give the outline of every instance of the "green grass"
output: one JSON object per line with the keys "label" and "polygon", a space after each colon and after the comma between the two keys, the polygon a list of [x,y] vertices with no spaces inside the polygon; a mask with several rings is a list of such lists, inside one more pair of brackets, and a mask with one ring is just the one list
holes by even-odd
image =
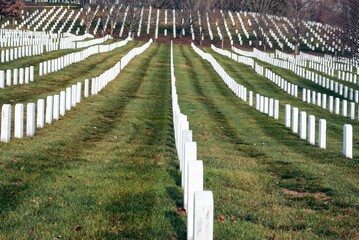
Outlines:
{"label": "green grass", "polygon": [[[37,131],[34,138],[12,139],[10,144],[0,143],[0,239],[186,239],[186,216],[176,212],[182,205],[183,194],[180,184],[180,175],[174,144],[170,90],[169,44],[154,44],[142,55],[138,56],[98,95],[85,99],[58,121]],[[209,63],[203,60],[188,46],[175,46],[175,71],[181,111],[188,116],[194,139],[198,145],[198,158],[204,161],[204,188],[214,192],[215,215],[214,230],[215,239],[268,239],[275,234],[275,239],[354,239],[358,237],[359,188],[358,167],[359,147],[356,134],[359,130],[357,121],[335,115],[288,95],[268,80],[256,74],[251,68],[219,55],[206,48],[235,80],[257,93],[280,100],[280,120],[276,121],[260,113],[237,98],[212,69]],[[126,46],[109,53],[99,54],[57,72],[36,79],[34,83],[2,90],[1,103],[29,102],[57,92],[72,84],[98,75],[111,67],[132,48],[144,43],[132,42]],[[283,110],[286,102],[328,122],[327,141],[328,149],[324,150],[308,144],[284,126]],[[343,123],[352,123],[354,130],[354,159],[345,159],[341,153]],[[272,68],[285,78],[300,85],[309,84],[288,71]],[[314,85],[308,85],[311,89],[323,90]],[[218,219],[223,215],[224,221]]]}
{"label": "green grass", "polygon": [[14,140],[9,144],[1,144],[0,217],[0,239],[53,239],[60,236],[66,239],[170,239],[177,238],[184,239],[186,229],[183,217],[176,213],[176,208],[181,206],[181,189],[176,185],[179,181],[178,166],[173,144],[168,57],[169,51],[168,45],[154,45],[141,56],[136,58],[124,69],[116,80],[112,82],[97,96],[86,99],[59,121],[38,131],[35,137],[22,140]]}
{"label": "green grass", "polygon": [[[175,47],[175,69],[180,105],[183,112],[188,115],[190,126],[194,133],[194,139],[198,145],[198,158],[204,160],[205,188],[213,191],[215,199],[215,239],[267,239],[274,234],[280,239],[343,239],[357,236],[357,221],[359,192],[357,187],[358,165],[357,159],[351,160],[343,158],[339,152],[341,141],[340,126],[345,119],[331,115],[315,107],[301,103],[301,101],[288,96],[267,80],[257,75],[250,68],[218,55],[214,54],[218,61],[233,78],[250,89],[265,95],[280,99],[282,112],[284,102],[293,104],[309,112],[326,118],[328,122],[328,143],[338,144],[325,150],[311,146],[283,126],[283,119],[276,121],[257,111],[238,99],[226,86],[211,68],[210,64],[200,59],[189,47]],[[222,214],[225,218],[224,222],[217,220]]]}

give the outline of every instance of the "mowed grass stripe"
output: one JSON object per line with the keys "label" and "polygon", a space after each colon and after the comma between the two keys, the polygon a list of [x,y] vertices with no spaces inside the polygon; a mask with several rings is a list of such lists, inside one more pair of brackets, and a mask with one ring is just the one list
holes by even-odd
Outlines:
{"label": "mowed grass stripe", "polygon": [[[269,238],[274,233],[280,238],[284,239],[301,237],[306,239],[321,238],[338,238],[352,237],[357,234],[355,217],[358,211],[357,167],[357,161],[344,159],[338,154],[310,146],[293,134],[279,122],[269,118],[239,100],[227,87],[212,69],[209,63],[203,60],[192,51],[190,47],[179,46],[175,48],[175,72],[177,80],[177,88],[181,110],[188,115],[191,128],[194,132],[194,139],[198,145],[198,158],[204,160],[205,188],[213,191],[215,199],[215,239],[258,239]],[[249,81],[248,77],[257,77],[249,73],[245,79],[241,78],[237,81]],[[220,215],[224,216],[225,222],[217,221]]]}
{"label": "mowed grass stripe", "polygon": [[39,131],[33,139],[15,140],[9,144],[1,144],[2,171],[0,201],[1,214],[0,239],[15,239],[32,238],[51,239],[59,236],[70,239],[184,239],[186,226],[183,218],[176,213],[176,207],[181,205],[181,189],[175,184],[179,182],[178,166],[174,149],[170,99],[169,45],[153,45],[142,55],[137,57],[122,71],[117,79],[110,84],[97,96],[86,99],[59,121]]}
{"label": "mowed grass stripe", "polygon": [[144,43],[136,42],[130,42],[125,46],[121,47],[110,52],[97,54],[91,56],[85,60],[71,65],[65,68],[60,71],[39,77],[39,75],[35,76],[35,81],[25,85],[19,85],[7,87],[3,90],[0,91],[0,104],[9,103],[24,103],[37,101],[37,99],[44,98],[45,100],[47,96],[57,94],[61,91],[66,90],[66,87],[70,87],[80,81],[83,82],[86,78],[91,80],[92,77],[96,77],[115,65],[126,54],[133,48],[137,46],[140,46]]}

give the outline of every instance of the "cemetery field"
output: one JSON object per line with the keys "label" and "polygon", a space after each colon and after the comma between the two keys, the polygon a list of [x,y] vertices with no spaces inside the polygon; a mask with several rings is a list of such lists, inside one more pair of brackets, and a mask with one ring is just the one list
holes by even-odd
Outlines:
{"label": "cemetery field", "polygon": [[[156,237],[160,239],[184,238],[186,229],[183,216],[175,212],[181,201],[181,191],[176,182],[180,181],[176,167],[177,162],[173,144],[170,97],[169,69],[168,65],[169,45],[154,45],[140,57],[136,58],[100,95],[86,99],[62,119],[38,131],[36,137],[19,140],[14,139],[10,144],[1,144],[1,172],[2,170],[0,201],[0,239],[52,239],[56,238],[61,239],[152,239]],[[71,72],[76,75],[76,67]],[[118,52],[115,59],[121,58]]]}
{"label": "cemetery field", "polygon": [[[20,139],[12,138],[9,144],[0,143],[0,239],[186,239],[186,214],[183,210],[183,191],[173,131],[171,96],[170,45],[153,43],[148,50],[133,59],[110,84],[98,94],[84,99],[63,117],[42,129],[37,129],[35,137]],[[287,94],[267,79],[255,73],[252,68],[222,56],[207,48],[202,50],[213,55],[230,76],[250,90],[280,100],[279,120],[275,120],[251,107],[232,93],[207,61],[201,59],[188,45],[174,45],[174,65],[180,110],[187,116],[198,151],[197,155],[204,165],[204,189],[213,191],[214,201],[214,239],[358,239],[359,189],[358,153],[357,134],[359,130],[357,121],[334,114]],[[2,103],[27,103],[59,91],[68,86],[86,78],[90,79],[109,69],[134,47],[143,46],[141,42],[130,42],[126,45],[111,52],[97,54],[54,73],[36,78],[32,84],[2,89],[0,97]],[[284,104],[290,104],[308,113],[327,120],[327,149],[320,149],[303,140],[284,125]],[[354,159],[344,158],[342,152],[342,126],[347,123],[353,124],[354,133]],[[324,92],[327,91],[285,70],[272,67],[282,77],[303,87]],[[49,58],[62,56],[68,50],[50,53],[58,55]]]}

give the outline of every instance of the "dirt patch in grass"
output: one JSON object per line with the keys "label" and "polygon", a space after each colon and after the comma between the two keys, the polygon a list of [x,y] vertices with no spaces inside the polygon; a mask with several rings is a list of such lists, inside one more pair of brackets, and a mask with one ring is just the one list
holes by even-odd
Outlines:
{"label": "dirt patch in grass", "polygon": [[297,198],[312,197],[317,200],[325,202],[329,202],[331,199],[332,198],[328,196],[324,193],[320,192],[313,193],[303,192],[295,191],[287,189],[281,189],[280,191],[282,194]]}

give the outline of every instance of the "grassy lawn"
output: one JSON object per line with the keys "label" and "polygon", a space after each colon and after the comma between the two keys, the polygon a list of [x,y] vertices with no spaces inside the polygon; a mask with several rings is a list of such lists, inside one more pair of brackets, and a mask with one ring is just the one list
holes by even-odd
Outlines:
{"label": "grassy lawn", "polygon": [[[24,85],[11,86],[1,90],[0,99],[0,103],[20,103],[33,102],[40,98],[46,98],[48,95],[57,93],[74,84],[85,79],[90,79],[98,76],[105,71],[113,66],[128,52],[135,46],[141,46],[143,43],[135,42],[129,42],[128,44],[111,52],[92,55],[85,60],[77,63],[72,64],[60,71],[41,76],[36,73],[34,82]],[[38,64],[35,68],[35,73],[37,72]]]}
{"label": "grassy lawn", "polygon": [[[213,191],[215,199],[215,239],[267,239],[275,235],[277,239],[344,239],[357,237],[359,192],[358,185],[358,161],[346,159],[341,156],[341,124],[350,120],[335,116],[287,95],[272,83],[256,74],[250,68],[218,55],[214,54],[218,61],[233,78],[250,89],[267,96],[281,100],[281,110],[283,114],[283,103],[290,103],[310,113],[328,119],[328,145],[337,144],[324,150],[311,146],[283,126],[283,116],[278,122],[260,113],[235,97],[211,68],[210,64],[202,60],[189,47],[179,46],[175,48],[175,71],[177,79],[177,89],[179,96],[179,103],[183,112],[188,115],[190,126],[194,133],[194,139],[198,145],[198,158],[204,160],[205,188]],[[224,221],[219,220],[220,215],[224,217]],[[205,50],[212,53],[210,49]]]}
{"label": "grassy lawn", "polygon": [[[112,82],[97,96],[86,99],[59,121],[38,131],[36,137],[23,140],[15,140],[8,144],[0,144],[1,151],[0,210],[0,239],[177,239],[185,239],[185,218],[176,212],[177,207],[181,206],[181,190],[178,186],[179,179],[178,166],[174,149],[170,99],[169,45],[154,45],[142,55],[136,58],[124,69],[116,80]],[[122,56],[117,53],[117,60]]]}
{"label": "grassy lawn", "polygon": [[[174,144],[170,90],[169,44],[153,44],[145,53],[136,57],[99,95],[86,98],[57,122],[37,130],[35,138],[13,139],[10,144],[0,143],[0,239],[186,239],[186,216],[176,210],[182,207],[183,194],[180,185],[180,175]],[[358,239],[359,188],[358,167],[359,148],[357,134],[359,130],[357,121],[335,115],[286,94],[273,83],[256,73],[251,68],[219,55],[206,48],[235,80],[257,93],[280,100],[280,118],[277,122],[237,99],[212,69],[209,63],[203,60],[188,46],[179,45],[174,48],[175,73],[181,111],[188,116],[194,139],[198,145],[198,158],[204,161],[204,188],[214,192],[215,215],[214,234],[217,239]],[[109,53],[95,55],[82,62],[74,64],[58,72],[35,78],[35,82],[22,86],[11,87],[1,90],[0,103],[31,102],[59,91],[79,81],[97,76],[111,67],[132,48],[144,43],[132,42]],[[327,149],[323,150],[309,144],[284,126],[284,106],[286,102],[308,113],[327,120]],[[345,123],[352,123],[354,130],[354,160],[342,158],[342,128]],[[272,68],[285,78],[301,86],[324,92],[321,88],[306,82],[288,71]]]}

